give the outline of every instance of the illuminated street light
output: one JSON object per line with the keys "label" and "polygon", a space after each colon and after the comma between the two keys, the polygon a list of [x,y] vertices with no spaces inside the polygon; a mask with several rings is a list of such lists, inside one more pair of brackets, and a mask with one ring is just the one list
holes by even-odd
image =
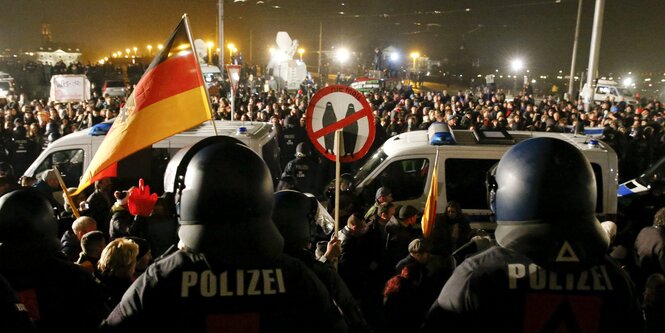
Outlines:
{"label": "illuminated street light", "polygon": [[117,58],[117,53],[114,52],[112,55],[113,58]]}
{"label": "illuminated street light", "polygon": [[161,51],[163,49],[163,45],[162,44],[158,44],[157,48],[159,48],[157,49]]}
{"label": "illuminated street light", "polygon": [[138,55],[137,54],[138,47],[137,49],[137,47],[133,47],[134,56]]}
{"label": "illuminated street light", "polygon": [[399,53],[397,52],[392,52],[389,57],[392,62],[397,62],[399,59]]}
{"label": "illuminated street light", "polygon": [[412,52],[410,55],[411,58],[413,58],[413,72],[416,72],[416,64],[417,60],[420,56],[421,55],[417,52]]}
{"label": "illuminated street light", "polygon": [[516,72],[521,70],[523,68],[524,64],[522,60],[523,59],[515,59],[511,61],[511,69]]}
{"label": "illuminated street light", "polygon": [[[237,50],[234,44],[233,43],[229,43],[228,42],[227,47],[229,50],[230,54],[230,58],[234,56],[232,55],[236,52],[233,50]],[[230,63],[232,63],[232,60],[230,60]]]}
{"label": "illuminated street light", "polygon": [[349,60],[351,55],[348,49],[344,48],[341,48],[337,50],[336,55],[336,59],[342,64],[343,64]]}
{"label": "illuminated street light", "polygon": [[211,64],[212,62],[212,48],[214,47],[214,43],[210,41],[208,41],[206,45],[207,45],[208,51],[208,64]]}
{"label": "illuminated street light", "polygon": [[[517,59],[513,59],[510,64],[513,72],[516,73],[522,70],[524,66],[523,60],[518,58]],[[518,87],[517,79],[517,75],[514,75],[514,80],[513,93],[514,95],[517,91]]]}
{"label": "illuminated street light", "polygon": [[126,48],[125,51],[125,55],[127,55],[128,56],[131,51],[129,48]]}
{"label": "illuminated street light", "polygon": [[628,77],[624,79],[623,78],[622,84],[623,82],[624,87],[628,87],[632,86],[633,82],[632,78]]}
{"label": "illuminated street light", "polygon": [[302,57],[305,51],[303,48],[299,48],[298,51],[298,52],[300,56],[300,60],[301,62],[303,61]]}
{"label": "illuminated street light", "polygon": [[153,55],[151,53],[153,46],[149,44],[147,46],[149,58],[150,57]]}

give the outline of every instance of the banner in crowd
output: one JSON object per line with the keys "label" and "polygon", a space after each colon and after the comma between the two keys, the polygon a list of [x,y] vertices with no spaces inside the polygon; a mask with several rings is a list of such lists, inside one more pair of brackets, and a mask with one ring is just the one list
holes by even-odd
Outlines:
{"label": "banner in crowd", "polygon": [[153,60],[116,118],[111,128],[81,179],[76,195],[97,180],[103,178],[100,174],[118,161],[138,151],[172,135],[194,127],[211,118],[210,106],[201,72],[191,38],[187,17],[183,18],[161,51]]}
{"label": "banner in crowd", "polygon": [[87,75],[52,75],[50,83],[51,84],[50,91],[50,100],[58,102],[78,102],[90,100],[90,83],[86,76]]}

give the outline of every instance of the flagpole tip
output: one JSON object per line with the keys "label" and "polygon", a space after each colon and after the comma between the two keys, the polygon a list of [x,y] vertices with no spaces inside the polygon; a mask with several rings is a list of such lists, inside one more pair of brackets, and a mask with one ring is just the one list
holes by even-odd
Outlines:
{"label": "flagpole tip", "polygon": [[184,13],[182,16],[183,19],[187,18],[188,14],[187,16],[187,13]]}

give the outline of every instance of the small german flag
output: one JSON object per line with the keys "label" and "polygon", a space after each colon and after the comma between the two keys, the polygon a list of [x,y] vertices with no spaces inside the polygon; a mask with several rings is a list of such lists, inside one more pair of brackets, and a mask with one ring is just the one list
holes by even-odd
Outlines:
{"label": "small german flag", "polygon": [[187,17],[183,18],[161,51],[154,59],[128,99],[83,175],[75,195],[79,193],[97,180],[114,174],[114,165],[120,160],[140,150],[172,135],[194,127],[211,118],[211,110],[203,79],[191,38]]}

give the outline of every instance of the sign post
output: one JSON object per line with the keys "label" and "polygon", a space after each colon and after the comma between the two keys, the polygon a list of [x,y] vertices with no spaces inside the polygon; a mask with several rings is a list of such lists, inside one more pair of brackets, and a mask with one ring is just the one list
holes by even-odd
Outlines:
{"label": "sign post", "polygon": [[235,101],[235,97],[240,77],[241,65],[226,64],[227,73],[229,78],[231,89],[231,120],[234,120]]}
{"label": "sign post", "polygon": [[306,116],[306,129],[313,146],[327,158],[336,163],[335,198],[335,237],[337,236],[339,221],[339,193],[341,162],[347,163],[361,159],[369,150],[373,143],[375,135],[375,124],[372,109],[363,94],[348,86],[334,85],[319,90],[313,97],[307,109]]}

